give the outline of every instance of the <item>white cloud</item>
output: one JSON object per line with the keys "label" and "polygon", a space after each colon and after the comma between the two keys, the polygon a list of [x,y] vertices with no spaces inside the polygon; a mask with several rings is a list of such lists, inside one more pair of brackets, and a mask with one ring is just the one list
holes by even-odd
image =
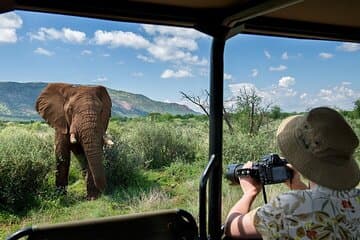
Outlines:
{"label": "white cloud", "polygon": [[300,97],[300,103],[308,108],[319,106],[339,107],[339,108],[348,110],[353,109],[354,105],[354,101],[360,98],[360,92],[350,88],[348,82],[342,82],[341,84],[333,87],[320,89],[317,93],[311,95],[306,93],[306,95],[302,94]]}
{"label": "white cloud", "polygon": [[337,49],[343,51],[348,52],[352,52],[359,51],[360,49],[360,44],[358,43],[352,43],[346,42],[348,43],[342,43],[342,45],[338,46]]}
{"label": "white cloud", "polygon": [[114,48],[117,47],[128,47],[136,49],[144,49],[148,52],[149,56],[146,56],[138,53],[137,58],[146,62],[154,62],[158,60],[166,62],[171,62],[177,65],[191,65],[204,66],[208,65],[208,59],[196,55],[192,53],[198,50],[198,45],[197,40],[208,36],[193,29],[175,27],[148,25],[142,23],[141,27],[148,36],[147,38],[141,35],[132,32],[114,31],[107,31],[97,30],[94,34],[94,38],[90,41],[98,45],[107,45]]}
{"label": "white cloud", "polygon": [[196,39],[181,37],[183,36],[179,36],[173,35],[175,36],[164,36],[156,37],[155,40],[156,45],[158,45],[169,48],[173,48],[174,47],[179,48],[186,49],[190,51],[194,51],[198,49],[198,46],[196,41],[194,40]]}
{"label": "white cloud", "polygon": [[147,49],[148,51],[153,57],[162,61],[167,61],[182,62],[187,64],[194,65],[204,66],[208,64],[208,62],[205,58],[201,58],[198,56],[192,54],[190,48],[189,50],[189,46],[184,45],[180,42],[173,45],[168,44],[168,41],[166,41],[162,38],[156,38],[153,44]]}
{"label": "white cloud", "polygon": [[100,30],[98,30],[94,33],[94,37],[93,41],[98,45],[108,45],[111,47],[128,47],[136,49],[146,48],[150,46],[150,42],[146,39],[143,37],[132,32],[114,31],[109,32]]}
{"label": "white cloud", "polygon": [[290,59],[289,58],[288,53],[286,52],[284,52],[281,57],[281,59],[286,60]]}
{"label": "white cloud", "polygon": [[[205,77],[209,76],[209,68],[203,67],[202,67],[198,69],[199,75],[203,77]],[[232,78],[232,77],[230,74],[231,78]],[[224,78],[225,80],[225,75]]]}
{"label": "white cloud", "polygon": [[296,81],[294,80],[296,79],[290,76],[284,76],[286,77],[282,77],[278,82],[278,86],[285,88],[287,88],[292,85],[294,85]]}
{"label": "white cloud", "polygon": [[264,50],[264,55],[265,53],[266,58],[270,59],[271,58],[271,54],[266,50]]}
{"label": "white cloud", "polygon": [[232,80],[233,78],[234,77],[230,74],[224,73],[224,80]]}
{"label": "white cloud", "polygon": [[187,64],[193,65],[206,66],[208,62],[205,58],[201,58],[195,55],[193,55],[189,52],[184,51],[180,49],[176,48],[176,46],[163,46],[154,44],[149,48],[148,49],[149,53],[154,57],[162,61],[166,61],[183,62]]}
{"label": "white cloud", "polygon": [[142,24],[142,27],[146,32],[147,33],[151,35],[155,35],[160,34],[160,35],[177,36],[186,38],[195,39],[206,37],[208,37],[206,35],[196,30],[189,28],[173,27],[156,25]]}
{"label": "white cloud", "polygon": [[64,39],[66,39],[66,41],[78,43],[81,43],[85,41],[86,39],[86,34],[83,32],[72,30],[68,28],[63,28],[62,30],[64,35]]}
{"label": "white cloud", "polygon": [[4,28],[0,28],[0,43],[15,43],[17,42],[17,38],[16,29]]}
{"label": "white cloud", "polygon": [[179,64],[195,65],[202,66],[206,66],[208,63],[207,59],[197,56],[192,53],[198,49],[197,39],[208,37],[206,35],[197,31],[193,29],[176,27],[163,26],[149,25],[143,24],[142,27],[148,35],[149,34],[152,38],[152,44],[147,49],[151,56],[162,61],[170,61]]}
{"label": "white cloud", "polygon": [[345,85],[351,85],[353,83],[346,81],[344,81],[340,84]]}
{"label": "white cloud", "polygon": [[335,103],[342,100],[349,98],[355,98],[360,97],[360,92],[355,92],[354,90],[347,87],[343,84],[334,87],[330,89],[320,89],[318,95],[321,99],[333,102]]}
{"label": "white cloud", "polygon": [[252,76],[253,77],[257,77],[259,73],[258,69],[252,69],[251,77]]}
{"label": "white cloud", "polygon": [[22,26],[23,22],[20,16],[19,16],[13,12],[9,12],[9,13],[0,14],[0,28],[16,28],[14,29],[21,28]]}
{"label": "white cloud", "polygon": [[152,63],[156,62],[155,61],[153,58],[143,55],[139,54],[138,56],[137,54],[137,58],[145,62]]}
{"label": "white cloud", "polygon": [[135,72],[131,74],[132,76],[138,78],[138,77],[142,77],[145,75],[141,72]]}
{"label": "white cloud", "polygon": [[320,89],[318,93],[311,98],[310,103],[317,103],[317,105],[320,105],[334,107],[340,107],[338,108],[349,110],[354,108],[354,102],[358,99],[360,98],[360,91],[349,88],[348,85],[342,83],[342,84],[326,89]]}
{"label": "white cloud", "polygon": [[304,99],[309,95],[307,93],[303,93],[300,95],[300,99]]}
{"label": "white cloud", "polygon": [[346,109],[348,110],[353,109],[354,105],[354,101],[360,98],[360,91],[356,91],[348,87],[348,85],[342,83],[342,84],[335,86],[331,88],[324,89],[320,89],[317,93],[313,95],[309,95],[302,99],[300,103],[309,108],[317,106],[321,106],[338,107],[342,109]]}
{"label": "white cloud", "polygon": [[269,67],[269,71],[283,71],[287,69],[287,66],[283,65],[279,65],[278,67]]}
{"label": "white cloud", "polygon": [[297,91],[293,90],[295,89],[287,88],[285,93],[284,93],[286,97],[295,97],[297,95]]}
{"label": "white cloud", "polygon": [[324,89],[320,89],[319,94],[318,92],[318,96],[326,100],[331,100],[332,90]]}
{"label": "white cloud", "polygon": [[92,53],[92,51],[90,50],[83,50],[81,53],[81,55],[91,55]]}
{"label": "white cloud", "polygon": [[108,78],[104,76],[101,76],[96,79],[91,82],[104,82],[108,81]]}
{"label": "white cloud", "polygon": [[69,28],[63,28],[59,30],[52,28],[48,28],[42,27],[35,33],[28,33],[29,36],[31,40],[37,40],[41,41],[52,40],[60,40],[64,42],[75,43],[79,44],[85,42],[86,38],[86,34],[83,32],[75,30],[73,30]]}
{"label": "white cloud", "polygon": [[[321,106],[338,107],[342,109],[353,109],[355,101],[360,98],[360,90],[351,89],[347,83],[342,83],[333,87],[320,89],[316,92],[306,92],[298,93],[294,88],[286,88],[275,85],[260,89],[251,83],[239,83],[237,84],[229,84],[228,86],[232,95],[229,99],[233,99],[240,94],[240,92],[244,90],[248,92],[253,91],[262,98],[262,103],[265,105],[269,104],[274,105],[278,105],[285,111],[299,111],[297,112],[305,111],[311,108]],[[235,102],[229,102],[230,106]]]}
{"label": "white cloud", "polygon": [[22,27],[23,22],[20,16],[12,12],[9,13],[1,14],[0,15],[0,43],[16,43],[18,39],[17,35],[16,30]]}
{"label": "white cloud", "polygon": [[323,52],[319,54],[319,57],[325,59],[329,59],[334,57],[334,55],[330,53],[327,53]]}
{"label": "white cloud", "polygon": [[41,55],[50,56],[54,55],[54,53],[50,51],[43,48],[39,48],[41,47],[37,48],[38,49],[34,50],[34,53]]}
{"label": "white cloud", "polygon": [[238,96],[240,93],[240,92],[244,90],[248,92],[254,90],[255,92],[259,92],[259,91],[254,84],[250,83],[238,83],[234,84],[229,84],[228,86],[230,90],[234,96]]}
{"label": "white cloud", "polygon": [[186,70],[180,69],[182,70],[175,71],[170,69],[166,69],[161,75],[161,78],[179,78],[190,77],[192,76],[191,72],[190,72]]}

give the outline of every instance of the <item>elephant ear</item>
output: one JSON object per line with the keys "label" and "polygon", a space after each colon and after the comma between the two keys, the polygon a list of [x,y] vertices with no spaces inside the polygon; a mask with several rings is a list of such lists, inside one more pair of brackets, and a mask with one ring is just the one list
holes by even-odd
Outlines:
{"label": "elephant ear", "polygon": [[103,124],[104,132],[106,131],[107,127],[108,127],[109,119],[111,116],[111,110],[112,104],[111,99],[105,87],[101,86],[97,86],[97,94],[99,98],[102,102],[103,106],[101,113],[101,119]]}
{"label": "elephant ear", "polygon": [[64,134],[68,134],[68,129],[67,122],[65,116],[64,106],[66,99],[66,89],[71,87],[71,85],[58,83],[58,84],[49,84],[40,94],[37,99],[36,104],[36,110],[54,129],[59,130]]}

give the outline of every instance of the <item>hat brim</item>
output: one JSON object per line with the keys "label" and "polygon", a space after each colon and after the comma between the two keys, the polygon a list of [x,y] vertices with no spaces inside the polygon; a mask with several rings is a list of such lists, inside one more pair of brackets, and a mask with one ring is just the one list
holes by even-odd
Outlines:
{"label": "hat brim", "polygon": [[[277,140],[280,150],[289,163],[295,167],[304,177],[322,186],[337,190],[347,190],[356,187],[360,180],[360,171],[358,165],[354,159],[343,159],[342,164],[340,165],[336,164],[330,159],[321,159],[314,156],[311,152],[306,150],[303,145],[300,144],[296,136],[296,129],[300,127],[303,124],[305,117],[300,115],[296,115],[283,120],[278,129],[277,136]],[[334,157],[339,158],[339,156],[335,156]]]}

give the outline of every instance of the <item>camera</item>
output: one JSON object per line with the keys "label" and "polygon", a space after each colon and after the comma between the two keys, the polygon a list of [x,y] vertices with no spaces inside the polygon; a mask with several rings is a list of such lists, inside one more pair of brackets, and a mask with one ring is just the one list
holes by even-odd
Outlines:
{"label": "camera", "polygon": [[293,174],[292,170],[286,166],[288,160],[280,158],[277,154],[270,154],[261,158],[260,161],[253,163],[252,167],[251,169],[247,168],[243,168],[243,164],[232,164],[228,165],[226,170],[225,177],[227,179],[233,184],[239,184],[239,177],[244,176],[249,176],[259,181],[263,185],[273,184],[280,183],[292,178]]}

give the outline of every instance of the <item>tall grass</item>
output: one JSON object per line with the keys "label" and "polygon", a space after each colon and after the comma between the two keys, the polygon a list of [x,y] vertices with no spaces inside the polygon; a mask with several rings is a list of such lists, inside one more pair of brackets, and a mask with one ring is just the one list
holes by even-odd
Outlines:
{"label": "tall grass", "polygon": [[8,126],[0,131],[0,208],[10,210],[21,210],[34,204],[33,200],[41,191],[45,191],[48,177],[51,172],[53,164],[52,158],[53,154],[52,139],[49,141],[49,135],[45,134],[37,134],[34,130],[13,126]]}

